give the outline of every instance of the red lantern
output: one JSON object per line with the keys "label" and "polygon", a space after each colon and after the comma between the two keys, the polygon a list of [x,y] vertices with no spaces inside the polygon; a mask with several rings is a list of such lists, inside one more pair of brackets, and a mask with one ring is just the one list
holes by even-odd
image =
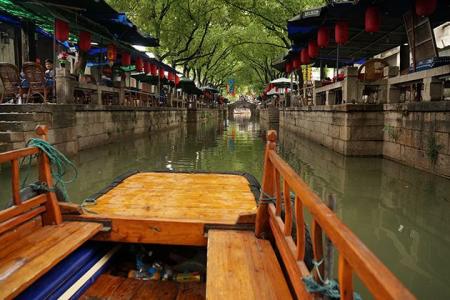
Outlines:
{"label": "red lantern", "polygon": [[69,34],[69,24],[66,22],[59,19],[55,19],[55,35],[56,39],[60,41],[64,41],[68,40]]}
{"label": "red lantern", "polygon": [[178,86],[180,82],[180,77],[177,75],[175,75],[175,85]]}
{"label": "red lantern", "polygon": [[136,66],[136,71],[141,72],[143,71],[144,66],[143,59],[141,57],[137,57],[136,59],[135,68]]}
{"label": "red lantern", "polygon": [[164,79],[165,77],[165,72],[163,68],[159,68],[159,75],[160,79]]}
{"label": "red lantern", "polygon": [[349,26],[348,22],[344,21],[340,21],[335,24],[335,40],[338,45],[343,45],[348,41],[349,37]]}
{"label": "red lantern", "polygon": [[314,58],[318,56],[319,52],[318,46],[315,40],[310,40],[308,44],[308,53],[309,57]]}
{"label": "red lantern", "polygon": [[378,32],[380,29],[380,16],[378,7],[374,6],[370,6],[366,8],[365,17],[365,31],[368,32]]}
{"label": "red lantern", "polygon": [[292,71],[292,67],[291,62],[286,62],[285,67],[285,69],[286,73],[290,74]]}
{"label": "red lantern", "polygon": [[308,54],[308,50],[306,48],[301,51],[301,63],[304,65],[306,65],[310,63],[310,58]]}
{"label": "red lantern", "polygon": [[296,69],[300,68],[300,58],[296,57],[298,58],[295,58],[292,62],[292,69],[294,70],[298,70]]}
{"label": "red lantern", "polygon": [[91,47],[91,35],[90,33],[85,31],[81,31],[79,34],[79,47],[80,51],[87,52]]}
{"label": "red lantern", "polygon": [[152,76],[156,76],[158,75],[158,71],[156,65],[152,64],[150,64],[150,72]]}
{"label": "red lantern", "polygon": [[114,62],[116,60],[117,56],[117,52],[116,48],[114,44],[109,44],[107,47],[107,57],[110,62]]}
{"label": "red lantern", "polygon": [[149,74],[151,71],[151,64],[147,61],[145,61],[144,64],[144,73]]}
{"label": "red lantern", "polygon": [[319,28],[317,35],[317,43],[318,47],[322,48],[326,48],[328,46],[329,40],[329,29],[326,27],[323,26]]}
{"label": "red lantern", "polygon": [[124,66],[129,66],[131,63],[131,55],[129,53],[125,52],[123,54],[122,52],[121,61],[121,65]]}
{"label": "red lantern", "polygon": [[168,80],[171,81],[175,81],[174,76],[175,75],[171,72],[168,72]]}
{"label": "red lantern", "polygon": [[437,0],[416,0],[415,6],[416,14],[419,16],[428,16],[432,14],[433,14],[436,9],[437,5]]}

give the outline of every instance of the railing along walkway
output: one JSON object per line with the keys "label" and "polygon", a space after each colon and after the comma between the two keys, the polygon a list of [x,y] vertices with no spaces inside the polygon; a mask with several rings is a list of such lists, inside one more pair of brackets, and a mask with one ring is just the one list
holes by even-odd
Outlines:
{"label": "railing along walkway", "polygon": [[[341,299],[353,299],[353,287],[352,276],[354,272],[376,299],[416,299],[392,273],[325,204],[304,182],[296,173],[276,152],[276,131],[268,131],[261,198],[256,219],[256,236],[261,237],[271,230],[296,296],[300,299],[313,299],[315,295],[308,293],[302,279],[311,275],[304,261],[305,257],[305,231],[303,210],[306,208],[312,216],[311,233],[313,248],[314,260],[318,262],[324,258],[323,234],[328,237],[339,254],[338,267],[338,277]],[[291,203],[291,192],[295,194],[295,201],[293,207]],[[296,229],[296,243],[292,237],[294,225]],[[320,273],[324,274],[324,262],[319,267]],[[285,210],[284,219],[282,217],[282,206]]]}

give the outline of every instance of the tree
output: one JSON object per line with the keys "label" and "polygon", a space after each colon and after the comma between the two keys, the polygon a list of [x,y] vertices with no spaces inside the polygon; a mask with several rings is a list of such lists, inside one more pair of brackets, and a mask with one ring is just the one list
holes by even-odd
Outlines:
{"label": "tree", "polygon": [[282,57],[290,46],[286,30],[286,21],[305,8],[320,5],[323,1],[317,0],[160,0],[109,0],[110,4],[118,10],[126,12],[129,17],[141,30],[154,36],[160,40],[160,46],[154,50],[156,55],[202,85],[212,84],[218,87],[224,87],[229,79],[234,79],[237,85],[244,86],[250,89],[259,90],[269,81],[279,76],[279,72],[271,67],[273,61]]}

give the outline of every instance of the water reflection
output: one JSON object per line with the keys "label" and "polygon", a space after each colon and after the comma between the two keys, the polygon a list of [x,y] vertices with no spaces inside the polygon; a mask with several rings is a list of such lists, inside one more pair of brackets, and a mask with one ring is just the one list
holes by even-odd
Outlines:
{"label": "water reflection", "polygon": [[[447,284],[450,279],[450,239],[448,233],[450,229],[450,181],[387,160],[376,158],[346,158],[321,146],[281,130],[279,137],[279,152],[311,187],[324,199],[331,193],[337,196],[337,214],[367,245],[419,298],[426,299],[450,298],[450,288]],[[72,158],[79,169],[79,178],[76,183],[69,186],[69,193],[73,201],[79,202],[111,182],[113,178],[130,169],[136,168],[144,170],[198,170],[221,171],[245,171],[253,174],[260,180],[262,172],[262,162],[264,143],[260,124],[252,119],[236,116],[233,120],[184,125],[174,130],[150,134],[144,137],[124,139],[112,144],[81,152]],[[10,184],[6,170],[0,170],[0,203],[9,197]]]}
{"label": "water reflection", "polygon": [[445,179],[404,166],[388,160],[376,158],[346,158],[319,145],[309,142],[290,133],[281,131],[280,136],[280,153],[299,173],[304,180],[323,198],[332,192],[337,197],[337,214],[357,235],[420,299],[440,299],[444,295],[450,296],[450,288],[448,284],[450,277],[450,263],[448,259],[450,252],[450,239],[448,235],[450,228],[450,181]]}

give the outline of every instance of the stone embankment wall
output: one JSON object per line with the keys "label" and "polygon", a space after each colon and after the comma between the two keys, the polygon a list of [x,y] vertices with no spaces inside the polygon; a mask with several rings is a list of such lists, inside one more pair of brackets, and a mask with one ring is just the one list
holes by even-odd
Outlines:
{"label": "stone embankment wall", "polygon": [[286,129],[294,132],[344,155],[375,156],[382,154],[383,144],[383,135],[384,119],[381,105],[339,105],[334,106],[319,106],[291,109],[280,110],[280,126]]}
{"label": "stone embankment wall", "polygon": [[[164,130],[178,127],[187,123],[187,110],[174,108],[128,108],[108,106],[45,105],[2,105],[0,109],[0,152],[24,147],[27,140],[35,136],[34,129],[38,124],[44,124],[49,126],[49,141],[66,154],[74,154],[81,150],[113,142],[119,139],[128,139],[134,136],[148,133],[157,130]],[[198,120],[219,118],[220,112],[208,109],[206,114],[198,110]]]}
{"label": "stone embankment wall", "polygon": [[280,127],[293,132],[327,147],[341,154],[353,156],[382,156],[422,170],[428,171],[442,176],[450,177],[450,101],[428,102],[402,104],[366,105],[349,104],[330,106],[320,106],[280,110]]}
{"label": "stone embankment wall", "polygon": [[279,109],[275,107],[268,107],[270,108],[265,108],[259,109],[259,117],[262,122],[269,123],[279,123]]}
{"label": "stone embankment wall", "polygon": [[419,169],[429,171],[441,176],[450,177],[450,101],[442,101],[440,102],[428,102],[405,104],[390,104],[384,105],[384,115],[385,119],[383,153],[384,157],[394,160]]}

